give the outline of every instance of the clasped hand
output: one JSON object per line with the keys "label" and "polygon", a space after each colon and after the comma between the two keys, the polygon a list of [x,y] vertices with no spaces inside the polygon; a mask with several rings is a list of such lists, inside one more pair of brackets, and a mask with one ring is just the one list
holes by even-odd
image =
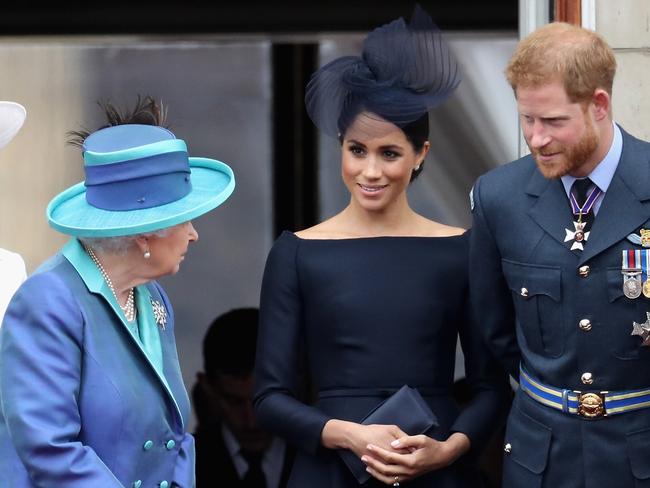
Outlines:
{"label": "clasped hand", "polygon": [[407,481],[425,473],[450,465],[470,448],[470,440],[464,433],[455,432],[447,440],[441,442],[424,435],[408,436],[396,425],[366,425],[333,419],[325,424],[322,434],[322,442],[325,447],[335,449],[348,449],[355,453],[367,466],[368,471],[373,477],[392,486],[397,475],[400,481]]}
{"label": "clasped hand", "polygon": [[428,472],[442,468],[451,464],[469,449],[469,438],[461,433],[454,433],[449,439],[441,442],[424,435],[405,436],[395,440],[388,447],[384,447],[374,444],[370,444],[365,447],[369,453],[362,456],[361,460],[367,465],[367,469],[370,474],[381,482],[392,485],[397,476],[400,482],[407,481]]}
{"label": "clasped hand", "polygon": [[350,436],[350,444],[349,449],[355,453],[359,457],[372,454],[368,446],[376,446],[381,447],[387,450],[391,449],[391,443],[407,435],[398,426],[394,425],[373,424],[369,425],[356,424],[353,435]]}
{"label": "clasped hand", "polygon": [[382,447],[386,449],[391,449],[391,443],[396,440],[402,438],[406,435],[400,428],[394,425],[381,425],[377,424],[369,425],[365,425],[347,421],[332,419],[326,423],[322,433],[322,442],[325,447],[335,449],[347,449],[351,451],[360,458],[371,453],[368,447],[370,445]]}

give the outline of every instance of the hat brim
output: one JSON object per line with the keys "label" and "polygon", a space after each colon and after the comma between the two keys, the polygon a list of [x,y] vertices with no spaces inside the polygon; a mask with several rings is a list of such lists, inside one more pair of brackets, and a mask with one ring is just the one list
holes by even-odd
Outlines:
{"label": "hat brim", "polygon": [[100,209],[92,206],[86,201],[86,189],[83,182],[76,184],[56,196],[47,207],[46,213],[50,227],[65,234],[82,237],[117,237],[152,232],[179,224],[196,218],[212,210],[224,202],[232,193],[235,187],[234,174],[229,166],[219,161],[205,158],[189,157],[191,173],[192,191],[180,200],[156,207],[127,211],[112,211]]}
{"label": "hat brim", "polygon": [[15,102],[5,101],[0,101],[0,148],[1,148],[8,144],[18,132],[22,126],[26,118],[26,109],[21,105]]}

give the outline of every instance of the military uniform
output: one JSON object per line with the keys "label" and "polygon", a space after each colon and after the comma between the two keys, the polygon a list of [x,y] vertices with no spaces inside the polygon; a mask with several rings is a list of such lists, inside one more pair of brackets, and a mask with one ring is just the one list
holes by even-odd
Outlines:
{"label": "military uniform", "polygon": [[570,237],[575,221],[561,180],[545,180],[530,155],[494,170],[478,179],[472,193],[473,225],[471,237],[470,265],[473,306],[490,346],[515,378],[519,378],[520,366],[524,372],[508,421],[504,451],[504,487],[650,487],[650,409],[643,390],[650,389],[650,347],[641,346],[645,337],[639,335],[644,324],[650,327],[650,297],[630,298],[624,294],[623,251],[645,250],[638,238],[642,229],[650,229],[650,145],[622,131],[622,150],[618,164],[600,205],[583,250],[571,249]]}

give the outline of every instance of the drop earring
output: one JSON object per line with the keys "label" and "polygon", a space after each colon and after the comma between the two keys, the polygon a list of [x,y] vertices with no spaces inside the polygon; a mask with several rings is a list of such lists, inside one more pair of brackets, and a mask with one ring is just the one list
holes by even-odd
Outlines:
{"label": "drop earring", "polygon": [[145,260],[148,260],[151,256],[151,254],[149,250],[148,250],[144,252],[143,256]]}

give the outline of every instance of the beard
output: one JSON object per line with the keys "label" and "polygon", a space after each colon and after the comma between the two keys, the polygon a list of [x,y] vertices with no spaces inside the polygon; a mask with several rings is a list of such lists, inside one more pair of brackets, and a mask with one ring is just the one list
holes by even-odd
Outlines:
{"label": "beard", "polygon": [[[585,131],[581,138],[574,145],[552,144],[540,149],[529,148],[537,164],[539,170],[546,179],[557,179],[567,174],[571,174],[586,163],[596,150],[600,142],[600,138],[594,128],[593,124],[589,118],[585,117],[586,125]],[[552,162],[545,162],[541,160],[540,156],[553,154],[558,153]]]}

